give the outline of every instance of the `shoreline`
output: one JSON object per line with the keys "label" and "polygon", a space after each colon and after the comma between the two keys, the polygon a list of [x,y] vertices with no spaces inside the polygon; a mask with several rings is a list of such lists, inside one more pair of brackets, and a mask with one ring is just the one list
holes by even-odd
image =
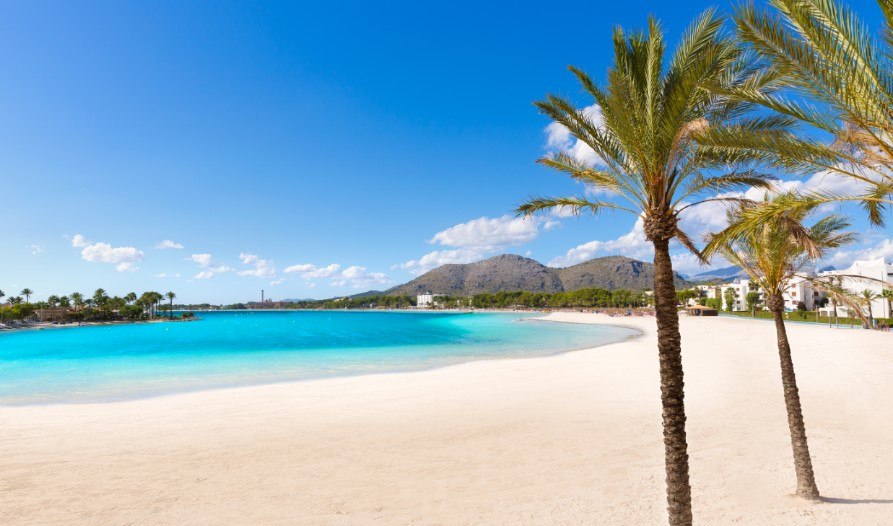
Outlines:
{"label": "shoreline", "polygon": [[[643,330],[640,337],[591,349],[534,358],[475,361],[426,371],[326,379],[198,392],[106,404],[0,407],[6,433],[0,435],[0,445],[7,454],[0,458],[0,510],[10,524],[225,523],[290,524],[580,524],[653,524],[665,521],[664,479],[654,318],[613,318],[578,312],[547,315],[554,322],[621,324]],[[893,411],[882,395],[893,387],[893,366],[888,335],[874,331],[834,331],[822,326],[793,325],[789,329],[818,484],[828,501],[810,504],[791,497],[795,484],[772,325],[739,320],[681,317],[695,518],[704,524],[883,524],[888,520],[893,498]]]}
{"label": "shoreline", "polygon": [[[455,363],[432,364],[417,368],[409,369],[386,370],[367,372],[349,372],[327,376],[293,379],[287,379],[249,383],[187,388],[155,393],[145,393],[108,399],[99,398],[92,400],[7,403],[0,402],[0,408],[66,406],[124,403],[136,401],[185,395],[196,393],[254,388],[260,388],[271,385],[286,385],[346,378],[410,374],[462,366],[479,362],[494,362],[510,360],[528,360],[551,357],[569,353],[589,351],[616,344],[639,339],[645,336],[645,332],[636,326],[616,323],[593,323],[581,322],[583,324],[611,327],[635,331],[635,333],[617,340],[600,344],[593,347],[589,346],[540,351],[536,354],[476,357],[468,356]],[[579,323],[574,321],[551,318],[552,314],[523,318],[523,321],[533,321],[539,323]],[[133,323],[150,323],[165,322],[169,320],[147,320]],[[111,325],[122,324],[116,322],[97,322],[92,325]],[[521,314],[521,311],[498,311],[497,313]],[[492,310],[485,313],[494,313]]]}
{"label": "shoreline", "polygon": [[45,322],[32,322],[26,325],[17,327],[10,327],[5,325],[0,328],[0,334],[11,332],[34,330],[61,329],[68,329],[86,327],[106,326],[117,325],[130,325],[156,323],[163,323],[175,321],[197,321],[198,318],[184,320],[156,319],[138,320],[116,320],[63,323]]}

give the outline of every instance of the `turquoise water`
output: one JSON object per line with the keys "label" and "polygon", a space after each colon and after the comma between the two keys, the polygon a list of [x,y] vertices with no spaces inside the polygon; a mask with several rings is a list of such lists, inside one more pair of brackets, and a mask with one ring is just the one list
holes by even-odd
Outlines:
{"label": "turquoise water", "polygon": [[202,312],[200,321],[184,323],[153,323],[19,331],[0,334],[0,405],[101,402],[196,390],[381,372],[411,371],[488,358],[539,356],[620,341],[636,334],[635,330],[616,327],[554,323],[531,319],[533,315],[498,313],[440,313],[305,311],[268,312]]}

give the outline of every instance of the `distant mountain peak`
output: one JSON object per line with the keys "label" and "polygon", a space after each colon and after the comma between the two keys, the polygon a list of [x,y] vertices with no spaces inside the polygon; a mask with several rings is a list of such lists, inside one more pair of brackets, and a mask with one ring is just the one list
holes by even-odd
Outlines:
{"label": "distant mountain peak", "polygon": [[[653,288],[653,264],[618,255],[597,258],[563,268],[548,267],[533,259],[513,254],[501,254],[481,261],[464,264],[448,264],[434,269],[404,284],[389,289],[386,293],[393,295],[413,295],[426,292],[453,295],[467,295],[525,290],[532,292],[557,292],[578,290],[582,288],[590,288],[643,290]],[[677,274],[677,284],[685,284],[685,280]]]}

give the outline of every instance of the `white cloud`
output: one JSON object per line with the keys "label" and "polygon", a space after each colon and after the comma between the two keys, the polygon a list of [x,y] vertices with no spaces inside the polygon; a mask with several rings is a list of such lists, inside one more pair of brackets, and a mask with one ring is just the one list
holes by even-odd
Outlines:
{"label": "white cloud", "polygon": [[407,271],[413,275],[420,275],[430,270],[446,264],[458,264],[475,262],[484,259],[490,251],[488,247],[482,248],[471,247],[457,249],[436,251],[430,252],[417,259],[407,261],[403,263],[393,266],[394,269],[402,269]]}
{"label": "white cloud", "polygon": [[315,286],[314,279],[331,279],[330,285],[338,287],[350,285],[355,288],[361,288],[392,283],[389,277],[384,273],[368,272],[366,268],[361,266],[350,266],[342,270],[341,264],[333,263],[324,267],[318,267],[313,264],[298,264],[287,267],[284,272],[297,274],[301,278],[305,280],[305,284],[311,287]]}
{"label": "white cloud", "polygon": [[888,262],[893,261],[893,239],[886,238],[879,241],[875,245],[845,250],[839,250],[825,259],[819,266],[831,265],[838,269],[844,269],[849,267],[854,261],[861,260],[867,260],[883,258]]}
{"label": "white cloud", "polygon": [[[136,263],[143,260],[144,253],[134,247],[113,247],[106,243],[99,242],[84,246],[81,252],[82,259],[90,262],[107,263],[115,264],[116,270],[120,272],[127,271],[137,271]],[[79,235],[73,239],[73,244],[78,237]]]}
{"label": "white cloud", "polygon": [[72,247],[78,248],[82,248],[86,247],[89,243],[83,235],[79,234],[75,234],[71,239],[71,243]]}
{"label": "white cloud", "polygon": [[603,255],[622,255],[638,259],[643,259],[653,255],[653,245],[645,239],[643,220],[639,217],[630,232],[612,240],[604,241],[596,240],[585,243],[571,249],[563,256],[555,258],[547,264],[552,267],[566,267]]}
{"label": "white cloud", "polygon": [[289,266],[285,270],[286,273],[297,273],[299,277],[306,279],[328,278],[336,275],[340,269],[341,265],[334,263],[324,267],[318,267],[312,264],[301,264]]}
{"label": "white cloud", "polygon": [[201,254],[192,254],[189,259],[198,264],[200,268],[204,269],[193,277],[197,279],[209,279],[218,274],[235,271],[233,268],[222,265],[214,265],[211,254],[203,253]]}
{"label": "white cloud", "polygon": [[[573,137],[568,129],[559,123],[553,122],[545,127],[547,142],[547,149],[554,151],[560,151],[568,154],[579,161],[592,165],[603,164],[602,159],[585,143]],[[604,118],[601,109],[596,103],[581,109],[582,114],[597,128],[602,128],[604,124]]]}
{"label": "white cloud", "polygon": [[266,278],[274,277],[276,274],[276,270],[272,263],[267,260],[259,258],[257,255],[253,254],[240,253],[240,259],[244,265],[251,265],[253,268],[241,271],[237,274],[241,276],[252,276]]}
{"label": "white cloud", "polygon": [[280,278],[270,282],[270,285],[273,286],[279,285],[285,281],[285,278]]}
{"label": "white cloud", "polygon": [[203,268],[208,267],[212,264],[212,254],[202,253],[204,254],[192,254],[189,258]]}
{"label": "white cloud", "polygon": [[453,247],[493,247],[509,245],[520,245],[534,240],[539,232],[539,225],[549,222],[541,218],[529,217],[514,217],[509,214],[496,218],[483,217],[466,222],[458,224],[435,234],[429,243]]}
{"label": "white cloud", "polygon": [[167,278],[168,276],[167,274],[162,272],[162,273],[155,274],[155,276],[153,277],[160,278]]}
{"label": "white cloud", "polygon": [[36,244],[29,244],[31,245],[27,245],[24,247],[30,249],[32,255],[38,255],[44,252],[43,248]]}
{"label": "white cloud", "polygon": [[403,269],[416,276],[446,263],[468,263],[481,260],[488,256],[512,246],[519,246],[535,240],[541,231],[548,231],[560,225],[556,217],[567,217],[569,210],[557,208],[551,217],[516,217],[505,215],[496,218],[482,217],[455,225],[437,233],[427,242],[453,248],[448,250],[435,250],[415,259],[392,266],[392,269]]}
{"label": "white cloud", "polygon": [[155,249],[182,249],[185,247],[181,243],[175,242],[171,240],[163,240],[163,241],[156,243],[154,246]]}

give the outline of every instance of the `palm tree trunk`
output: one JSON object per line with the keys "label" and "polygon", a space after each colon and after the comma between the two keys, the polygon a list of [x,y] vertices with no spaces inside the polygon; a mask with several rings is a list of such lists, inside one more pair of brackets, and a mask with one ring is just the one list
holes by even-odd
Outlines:
{"label": "palm tree trunk", "polygon": [[658,348],[660,369],[662,416],[664,433],[665,461],[669,522],[671,526],[692,525],[691,495],[685,423],[686,419],[684,404],[684,381],[681,354],[681,345],[673,270],[669,252],[669,240],[654,240],[654,293],[658,338]]}
{"label": "palm tree trunk", "polygon": [[797,495],[803,498],[811,500],[819,500],[819,492],[816,485],[811,458],[809,451],[799,395],[791,352],[782,313],[783,299],[780,293],[771,299],[771,308],[775,322],[784,396],[786,406],[797,480]]}

